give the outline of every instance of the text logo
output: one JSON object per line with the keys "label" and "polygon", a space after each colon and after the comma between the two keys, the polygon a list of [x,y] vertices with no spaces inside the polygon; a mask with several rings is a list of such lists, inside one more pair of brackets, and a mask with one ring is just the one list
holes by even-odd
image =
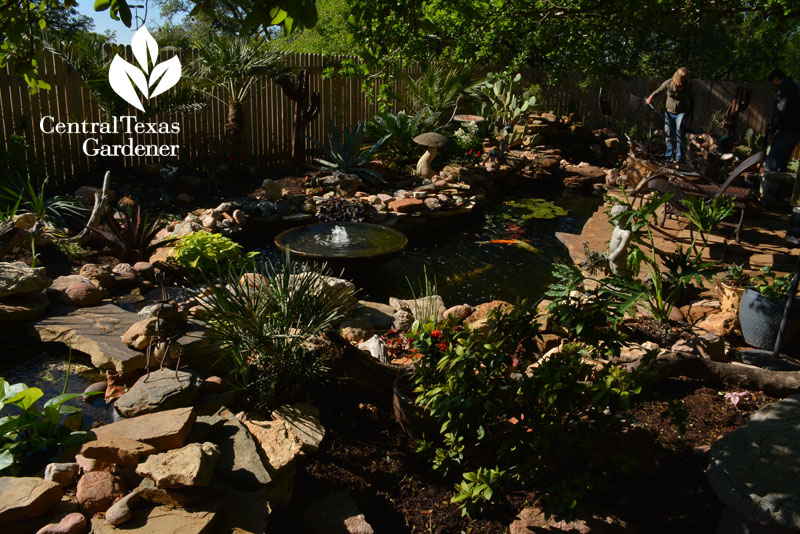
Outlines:
{"label": "text logo", "polygon": [[133,65],[117,54],[112,61],[109,70],[109,81],[112,89],[127,102],[143,112],[144,108],[136,89],[146,99],[154,98],[177,84],[181,76],[181,66],[179,58],[175,56],[158,64],[158,44],[143,25],[134,35],[131,41],[131,45],[134,57],[139,66]]}

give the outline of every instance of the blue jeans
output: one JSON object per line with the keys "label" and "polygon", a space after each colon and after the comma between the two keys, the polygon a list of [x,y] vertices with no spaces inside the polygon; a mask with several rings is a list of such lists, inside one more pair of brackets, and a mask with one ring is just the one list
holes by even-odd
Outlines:
{"label": "blue jeans", "polygon": [[674,161],[681,161],[685,159],[686,143],[685,133],[682,128],[682,125],[685,113],[675,113],[665,112],[665,119],[666,147],[665,157],[667,161],[673,161],[673,156],[674,146],[677,140],[677,152]]}
{"label": "blue jeans", "polygon": [[787,163],[795,147],[800,141],[800,132],[787,132],[778,130],[773,137],[769,152],[765,160],[764,171],[785,172],[787,169]]}

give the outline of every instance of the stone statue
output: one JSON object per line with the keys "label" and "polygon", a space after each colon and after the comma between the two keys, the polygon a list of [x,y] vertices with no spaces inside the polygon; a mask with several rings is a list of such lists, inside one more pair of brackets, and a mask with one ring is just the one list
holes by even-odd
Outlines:
{"label": "stone statue", "polygon": [[[632,231],[623,227],[623,223],[621,219],[617,219],[611,237],[609,244],[609,251],[608,255],[609,265],[612,274],[620,276],[630,276],[627,266],[627,248],[630,243],[632,236]],[[612,207],[611,212],[612,217],[617,217],[622,214],[628,209],[624,206],[618,204]]]}

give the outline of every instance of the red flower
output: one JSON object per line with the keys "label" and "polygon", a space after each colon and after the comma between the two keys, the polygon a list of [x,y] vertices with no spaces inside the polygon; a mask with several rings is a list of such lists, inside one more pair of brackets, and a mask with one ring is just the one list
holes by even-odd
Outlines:
{"label": "red flower", "polygon": [[446,351],[448,347],[448,343],[446,341],[442,341],[439,345],[439,349],[442,351]]}
{"label": "red flower", "polygon": [[478,150],[477,155],[479,157],[481,156],[481,152],[482,151]]}
{"label": "red flower", "polygon": [[442,331],[438,329],[434,329],[430,334],[432,338],[437,339],[441,338],[443,335]]}

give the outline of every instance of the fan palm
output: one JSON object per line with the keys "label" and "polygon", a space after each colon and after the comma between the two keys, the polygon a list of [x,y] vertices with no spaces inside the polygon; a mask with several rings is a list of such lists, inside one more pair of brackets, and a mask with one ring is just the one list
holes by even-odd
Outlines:
{"label": "fan palm", "polygon": [[236,36],[216,34],[211,36],[209,41],[198,45],[198,56],[192,63],[190,70],[201,91],[211,98],[227,106],[226,130],[229,144],[229,157],[234,160],[244,160],[244,121],[242,109],[243,103],[247,99],[255,81],[263,75],[276,77],[289,71],[283,64],[284,55],[270,47],[267,40],[262,36]]}
{"label": "fan palm", "polygon": [[434,117],[437,125],[441,125],[448,122],[455,111],[458,104],[464,97],[471,98],[478,81],[474,72],[460,66],[447,65],[443,62],[434,59],[423,63],[424,67],[420,75],[416,78],[406,74],[407,85],[409,92],[408,105],[416,111],[427,110]]}

